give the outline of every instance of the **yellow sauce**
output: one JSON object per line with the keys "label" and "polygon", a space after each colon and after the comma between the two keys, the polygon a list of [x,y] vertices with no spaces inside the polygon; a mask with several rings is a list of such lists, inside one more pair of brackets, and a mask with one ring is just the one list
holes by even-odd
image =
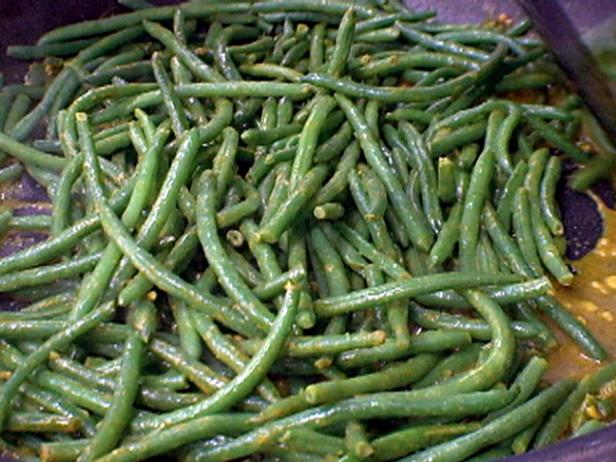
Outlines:
{"label": "yellow sauce", "polygon": [[[594,250],[581,259],[574,262],[577,273],[573,283],[570,287],[556,286],[556,295],[563,305],[585,324],[607,350],[611,358],[616,358],[616,211],[610,210],[601,203],[599,207],[604,219],[604,233]],[[546,377],[550,382],[566,377],[580,378],[598,368],[600,364],[583,355],[573,342],[555,329],[559,345],[550,352],[549,359],[551,368]]]}

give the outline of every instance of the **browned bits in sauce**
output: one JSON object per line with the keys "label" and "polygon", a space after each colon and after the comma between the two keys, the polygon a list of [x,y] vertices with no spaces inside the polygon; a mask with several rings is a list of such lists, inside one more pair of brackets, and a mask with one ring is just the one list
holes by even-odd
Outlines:
{"label": "browned bits in sauce", "polygon": [[[574,264],[578,273],[570,287],[555,286],[556,296],[576,317],[588,327],[606,349],[612,359],[616,356],[616,211],[609,209],[601,204],[600,209],[604,218],[604,234],[593,251]],[[545,378],[551,382],[566,377],[579,378],[599,368],[599,363],[584,356],[572,341],[555,329],[560,345],[551,351],[548,358],[551,366]]]}

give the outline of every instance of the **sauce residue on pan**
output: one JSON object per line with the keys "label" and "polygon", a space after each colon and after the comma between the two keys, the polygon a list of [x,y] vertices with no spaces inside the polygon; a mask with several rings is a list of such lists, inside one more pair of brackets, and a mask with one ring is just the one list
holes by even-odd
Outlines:
{"label": "sauce residue on pan", "polygon": [[[577,271],[573,284],[569,287],[555,286],[556,296],[567,309],[589,328],[607,350],[611,358],[616,358],[616,211],[608,209],[597,199],[601,213],[604,218],[604,233],[593,251],[573,263]],[[551,382],[563,378],[580,378],[598,368],[600,364],[586,357],[571,340],[555,328],[559,346],[549,352],[550,369],[545,378]]]}

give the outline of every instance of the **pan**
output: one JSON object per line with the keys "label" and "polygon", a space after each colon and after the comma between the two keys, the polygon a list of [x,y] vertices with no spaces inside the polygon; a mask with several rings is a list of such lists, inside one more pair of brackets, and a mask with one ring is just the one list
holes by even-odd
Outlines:
{"label": "pan", "polygon": [[[6,57],[4,51],[7,45],[16,43],[23,44],[33,43],[41,34],[57,26],[100,17],[122,11],[114,0],[1,0],[0,5],[0,70],[8,82],[19,82],[27,69],[27,64]],[[571,190],[564,179],[559,186],[557,195],[566,232],[568,258],[576,260],[591,252],[603,234],[604,220],[599,208],[616,209],[616,194],[609,181],[602,181],[593,188],[592,195]],[[616,460],[616,423],[602,430],[580,437],[564,441],[542,450],[515,457],[502,459],[503,462],[593,462]],[[503,14],[515,19],[522,17],[522,12],[513,1],[501,0],[466,0],[462,2],[454,2],[450,0],[405,0],[410,8],[421,10],[432,9],[437,11],[440,19],[447,22],[474,23]],[[612,0],[562,0],[575,25],[589,42],[601,41],[611,29],[605,24],[616,17],[616,3]],[[8,191],[0,191],[0,200],[14,200],[20,203],[19,213],[26,215],[41,212],[47,200],[44,190],[25,174],[20,183]],[[25,233],[17,239],[0,241],[0,258],[46,238],[41,233]],[[0,294],[0,310],[10,310],[18,308],[17,302]],[[0,462],[18,462],[9,455],[0,455]],[[171,0],[162,0],[154,3],[161,4],[178,3]],[[570,174],[576,167],[570,164],[565,171]]]}

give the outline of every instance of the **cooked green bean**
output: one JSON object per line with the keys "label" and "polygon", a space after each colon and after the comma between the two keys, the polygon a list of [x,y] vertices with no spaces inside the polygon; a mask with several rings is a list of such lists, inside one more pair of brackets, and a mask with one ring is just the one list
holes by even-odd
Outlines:
{"label": "cooked green bean", "polygon": [[516,194],[519,188],[524,185],[525,180],[528,169],[528,164],[524,161],[520,161],[515,167],[503,188],[498,201],[497,210],[498,218],[508,232],[510,228],[513,210],[513,206]]}
{"label": "cooked green bean", "polygon": [[522,187],[515,194],[513,206],[513,228],[518,246],[531,270],[536,274],[543,274],[542,268],[535,243],[535,236],[533,232],[533,227],[536,226],[531,220],[531,205],[528,190]]}
{"label": "cooked green bean", "polygon": [[203,183],[203,189],[199,196],[197,204],[197,222],[200,240],[207,258],[218,277],[221,284],[229,294],[240,306],[244,313],[262,330],[268,331],[272,325],[273,315],[268,310],[255,296],[241,279],[237,271],[227,256],[221,244],[216,228],[214,206],[216,195],[216,179],[211,172],[206,172]]}
{"label": "cooked green bean", "polygon": [[321,165],[317,165],[310,170],[299,182],[296,189],[290,192],[289,196],[279,207],[267,222],[263,224],[257,232],[258,239],[268,243],[272,243],[276,242],[284,231],[288,228],[301,212],[302,209],[318,191],[324,180],[328,172],[327,166]]}
{"label": "cooked green bean", "polygon": [[[571,338],[588,357],[601,362],[609,354],[586,327],[552,295],[551,276],[562,284],[571,284],[575,272],[564,256],[564,235],[556,198],[565,156],[588,164],[571,178],[572,185],[583,188],[610,171],[614,149],[598,123],[566,87],[540,39],[528,35],[529,21],[507,27],[500,20],[480,26],[428,21],[435,13],[407,11],[400,0],[350,0],[198,1],[157,8],[146,1],[120,1],[132,12],[61,27],[46,34],[34,45],[10,47],[8,53],[24,58],[49,58],[30,67],[22,84],[1,85],[0,100],[0,183],[8,192],[25,170],[48,193],[52,214],[41,203],[26,207],[10,201],[0,208],[0,234],[23,247],[47,231],[48,239],[0,259],[0,291],[24,309],[0,314],[0,423],[7,448],[30,448],[42,461],[135,461],[156,457],[209,462],[235,459],[319,462],[488,460],[607,424],[612,365],[581,380],[575,392],[569,381],[543,386],[549,349],[558,344],[552,326]],[[40,122],[45,139],[31,137]]]}
{"label": "cooked green bean", "polygon": [[[353,417],[365,419],[383,416],[404,416],[415,415],[420,416],[457,415],[462,416],[477,412],[482,413],[511,399],[509,392],[497,391],[489,392],[470,393],[444,397],[440,402],[424,400],[412,392],[389,392],[376,395],[371,394],[345,400],[338,403],[320,406],[279,420],[268,423],[255,430],[214,448],[210,447],[196,450],[189,460],[227,460],[248,455],[260,450],[263,444],[278,437],[280,433],[300,425],[309,428],[321,427],[347,421]],[[479,400],[484,400],[480,405]]]}
{"label": "cooked green bean", "polygon": [[340,77],[344,70],[354,38],[355,32],[355,25],[356,21],[354,8],[349,8],[342,17],[339,26],[336,36],[336,43],[330,60],[327,68],[327,72],[334,77]]}
{"label": "cooked green bean", "polygon": [[305,123],[300,136],[300,140],[298,146],[293,162],[289,184],[290,191],[295,191],[301,178],[305,177],[311,168],[313,163],[313,159],[317,146],[318,136],[326,120],[327,115],[335,108],[335,100],[329,96],[317,96],[313,107],[308,118]]}
{"label": "cooked green bean", "polygon": [[336,99],[351,123],[369,163],[386,187],[390,199],[398,217],[403,223],[409,237],[418,247],[428,251],[432,238],[429,231],[421,226],[421,222],[405,200],[401,185],[382,156],[380,147],[371,134],[365,120],[352,102],[342,95],[336,95]]}
{"label": "cooked green bean", "polygon": [[199,403],[165,415],[160,415],[142,423],[144,427],[178,424],[196,416],[219,412],[232,406],[239,400],[249,394],[252,390],[262,379],[276,359],[292,328],[297,310],[299,298],[298,286],[290,285],[287,289],[283,305],[262,347],[256,355],[251,358],[245,369],[226,385],[210,397]]}
{"label": "cooked green bean", "polygon": [[546,408],[563,399],[569,393],[573,386],[573,381],[562,381],[552,386],[524,404],[477,430],[469,434],[426,450],[418,454],[404,458],[404,462],[435,461],[443,462],[463,459],[492,444],[498,443],[515,434],[539,418],[544,413]]}
{"label": "cooked green bean", "polygon": [[553,236],[557,236],[562,235],[564,231],[563,225],[559,217],[558,207],[555,198],[556,187],[561,173],[561,160],[557,157],[551,157],[546,165],[540,188],[540,203],[544,219]]}

